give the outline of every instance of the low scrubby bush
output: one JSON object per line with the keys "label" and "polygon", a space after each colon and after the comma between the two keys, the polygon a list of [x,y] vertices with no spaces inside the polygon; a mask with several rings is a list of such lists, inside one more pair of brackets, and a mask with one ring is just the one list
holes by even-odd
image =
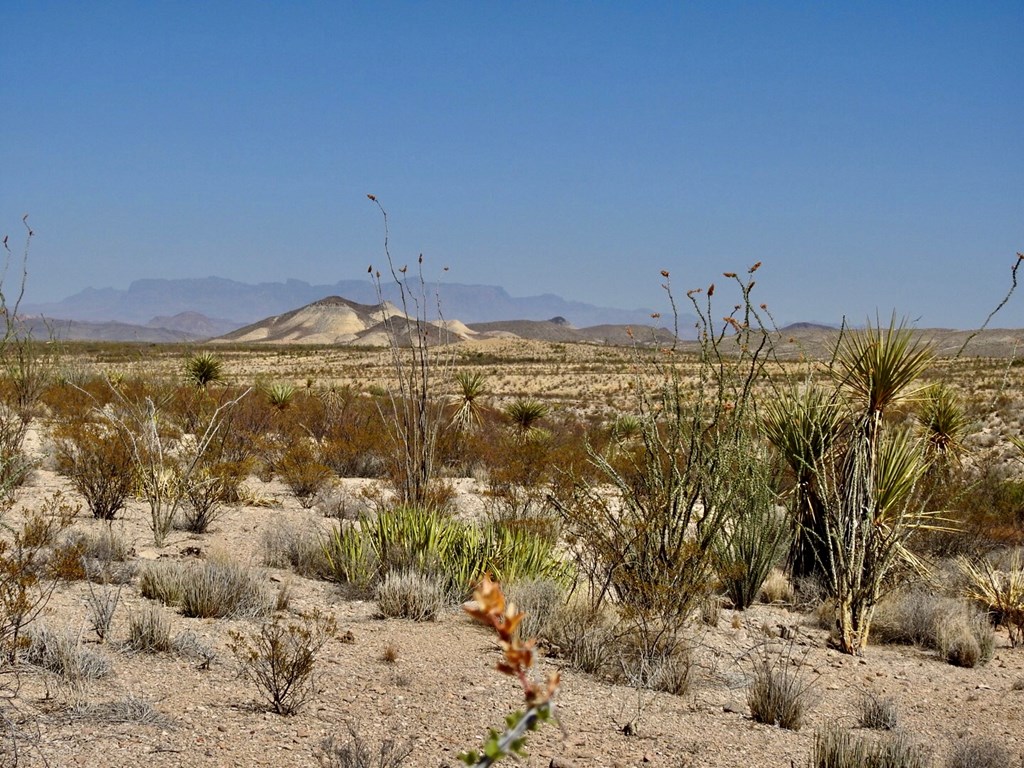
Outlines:
{"label": "low scrubby bush", "polygon": [[414,744],[411,739],[397,741],[391,738],[384,739],[376,750],[372,750],[359,733],[358,727],[353,722],[347,722],[348,738],[342,738],[334,736],[329,737],[322,742],[316,755],[320,768],[400,768],[412,753]]}
{"label": "low scrubby bush", "polygon": [[898,723],[898,715],[895,703],[891,698],[879,697],[869,693],[864,693],[860,699],[858,716],[859,724],[862,728],[881,730],[892,730],[896,728]]}
{"label": "low scrubby bush", "polygon": [[83,648],[79,635],[65,631],[54,631],[42,625],[29,630],[28,643],[25,653],[25,660],[29,663],[42,668],[58,676],[64,682],[72,684],[80,684],[86,681],[103,678],[110,673],[110,663],[106,658],[92,651]]}
{"label": "low scrubby bush", "polygon": [[54,439],[57,470],[70,479],[73,486],[82,496],[94,517],[107,520],[113,519],[124,506],[135,485],[135,470],[131,445],[121,431],[112,425],[87,421],[80,418],[62,424],[55,432]]}
{"label": "low scrubby bush", "polygon": [[277,618],[263,625],[258,632],[248,635],[232,631],[229,647],[240,664],[242,673],[252,681],[272,711],[282,715],[294,714],[306,703],[313,692],[313,674],[317,655],[336,632],[336,620],[331,616],[315,611],[296,620]]}
{"label": "low scrubby bush", "polygon": [[448,602],[444,584],[435,577],[413,571],[390,571],[376,590],[377,605],[381,615],[386,618],[404,618],[416,621],[433,621]]}
{"label": "low scrubby bush", "polygon": [[959,740],[953,748],[945,764],[946,768],[1014,768],[1015,762],[1010,752],[1003,745],[991,740],[980,737]]}

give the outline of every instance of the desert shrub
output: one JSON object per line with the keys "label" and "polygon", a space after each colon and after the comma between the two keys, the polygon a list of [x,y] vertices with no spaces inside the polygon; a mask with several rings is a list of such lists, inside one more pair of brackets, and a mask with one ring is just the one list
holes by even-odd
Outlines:
{"label": "desert shrub", "polygon": [[775,468],[765,449],[753,440],[745,456],[735,455],[733,464],[721,470],[729,474],[731,490],[727,500],[735,508],[730,512],[731,523],[715,542],[718,578],[736,610],[744,610],[755,601],[769,573],[787,547],[788,541],[788,521],[776,511]]}
{"label": "desert shrub", "polygon": [[150,653],[167,652],[172,650],[171,628],[170,621],[158,607],[150,606],[144,606],[141,610],[130,614],[127,647],[133,650]]}
{"label": "desert shrub", "polygon": [[614,625],[607,613],[593,608],[579,601],[570,601],[556,612],[548,621],[549,633],[548,640],[554,653],[567,661],[572,668],[589,674],[600,675],[615,672],[613,666],[617,653],[617,636]]}
{"label": "desert shrub", "polygon": [[759,598],[767,604],[792,604],[796,598],[796,592],[793,585],[784,572],[778,569],[772,569],[760,588]]}
{"label": "desert shrub", "polygon": [[390,571],[376,590],[376,596],[379,612],[384,618],[404,618],[416,621],[432,621],[447,604],[447,597],[444,584],[438,578],[414,571]]}
{"label": "desert shrub", "polygon": [[1002,624],[1007,628],[1011,646],[1024,645],[1024,561],[1019,550],[1015,550],[1004,568],[998,568],[989,558],[976,562],[962,557],[958,559],[958,567],[965,581],[964,594],[978,603],[991,613],[996,624]]}
{"label": "desert shrub", "polygon": [[357,727],[351,720],[347,724],[348,737],[343,739],[336,736],[329,737],[322,742],[316,754],[317,761],[322,768],[400,768],[412,753],[414,745],[411,739],[397,741],[391,738],[384,739],[374,751],[361,736]]}
{"label": "desert shrub", "polygon": [[321,462],[319,446],[309,440],[298,439],[293,441],[285,452],[278,466],[278,470],[283,481],[298,499],[303,508],[311,508],[317,494],[324,489],[334,476],[333,471]]}
{"label": "desert shrub", "polygon": [[229,647],[240,664],[242,673],[250,679],[273,711],[282,715],[294,714],[306,703],[313,692],[313,675],[317,655],[336,632],[336,620],[331,616],[316,611],[293,620],[285,620],[276,616],[272,622],[263,624],[258,632],[250,635],[232,631]]}
{"label": "desert shrub", "polygon": [[863,728],[882,730],[892,730],[896,728],[898,723],[898,715],[895,703],[891,698],[879,697],[869,693],[865,693],[861,696],[858,709],[858,724]]}
{"label": "desert shrub", "polygon": [[848,731],[833,725],[816,731],[810,762],[810,768],[926,768],[929,762],[922,750],[910,741],[906,735],[898,731],[878,740],[858,739]]}
{"label": "desert shrub", "polygon": [[970,668],[986,663],[992,659],[995,639],[993,630],[986,616],[976,616],[972,618],[961,617],[960,620],[944,621],[939,624],[937,631],[937,649],[942,657],[951,665]]}
{"label": "desert shrub", "polygon": [[876,642],[912,644],[935,650],[950,663],[959,666],[971,667],[990,660],[994,646],[994,635],[985,614],[973,609],[963,601],[917,590],[906,590],[892,594],[879,603],[873,623],[873,635]]}
{"label": "desert shrub", "polygon": [[[733,527],[735,514],[742,508],[738,487],[727,468],[743,466],[746,456],[754,455],[755,421],[752,384],[764,371],[766,348],[759,331],[760,315],[749,299],[756,264],[744,279],[737,279],[741,295],[739,308],[720,326],[708,291],[706,304],[697,290],[688,294],[698,318],[699,349],[695,373],[683,378],[679,349],[659,350],[648,357],[637,351],[635,416],[640,424],[636,445],[628,450],[591,451],[591,461],[603,478],[576,477],[571,495],[558,494],[564,533],[596,605],[611,604],[634,629],[673,633],[690,621],[716,575],[718,545]],[[649,648],[656,646],[653,636],[646,641]]]}
{"label": "desert shrub", "polygon": [[89,593],[86,599],[88,615],[91,629],[95,632],[100,642],[104,642],[111,628],[120,599],[123,583],[118,583],[115,589],[105,583],[100,586],[95,586],[92,581],[88,582]]}
{"label": "desert shrub", "polygon": [[1013,768],[1015,762],[1010,752],[1002,745],[994,741],[980,737],[961,739],[954,746],[945,763],[946,768]]}
{"label": "desert shrub", "polygon": [[34,467],[24,449],[24,442],[27,431],[28,421],[0,397],[0,493],[7,494],[24,484]]}
{"label": "desert shrub", "polygon": [[60,426],[54,436],[57,470],[70,479],[75,489],[82,495],[94,517],[107,520],[113,519],[123,507],[135,484],[134,466],[131,448],[124,435],[110,425],[83,420],[79,417]]}
{"label": "desert shrub", "polygon": [[803,662],[792,657],[793,646],[787,646],[783,651],[773,654],[767,646],[763,646],[755,659],[752,682],[747,691],[747,701],[753,720],[770,725],[777,725],[785,729],[797,731],[802,727],[808,697],[808,684],[803,679],[801,673]]}
{"label": "desert shrub", "polygon": [[83,648],[79,635],[65,631],[53,631],[42,625],[29,630],[25,659],[29,663],[42,668],[56,675],[67,683],[76,684],[105,677],[110,673],[110,663],[105,657]]}
{"label": "desert shrub", "polygon": [[207,561],[186,568],[183,575],[180,609],[184,616],[199,618],[259,617],[268,614],[274,606],[274,601],[261,579],[248,568],[228,561]]}
{"label": "desert shrub", "polygon": [[168,606],[175,606],[180,605],[184,591],[184,583],[186,575],[186,567],[183,563],[170,561],[158,562],[147,563],[140,571],[139,590],[142,597],[157,600]]}
{"label": "desert shrub", "polygon": [[546,578],[528,578],[509,583],[505,589],[508,600],[526,614],[520,625],[520,634],[524,637],[532,637],[550,640],[553,634],[553,624],[565,602],[565,588],[559,581]]}
{"label": "desert shrub", "polygon": [[180,508],[181,526],[190,532],[200,534],[206,533],[213,522],[222,516],[225,504],[232,498],[237,498],[237,488],[241,480],[234,476],[234,465],[209,465],[203,461],[183,489],[184,497]]}
{"label": "desert shrub", "polygon": [[619,666],[613,678],[637,688],[660,691],[683,696],[689,690],[692,679],[693,661],[693,652],[689,643],[680,636],[668,633],[654,634],[647,632],[629,632],[615,640],[614,652]]}
{"label": "desert shrub", "polygon": [[264,530],[262,541],[262,561],[264,565],[276,568],[291,568],[299,575],[308,578],[328,578],[332,573],[331,562],[328,558],[320,533],[316,530],[298,529],[279,523]]}
{"label": "desert shrub", "polygon": [[[59,492],[49,497],[39,506],[28,510],[24,522],[0,540],[0,655],[8,662],[16,662],[19,651],[25,646],[24,628],[43,612],[54,589],[55,581],[48,579],[48,559],[61,534],[70,526],[78,508],[70,506]],[[0,502],[0,518],[9,507],[10,499]]]}

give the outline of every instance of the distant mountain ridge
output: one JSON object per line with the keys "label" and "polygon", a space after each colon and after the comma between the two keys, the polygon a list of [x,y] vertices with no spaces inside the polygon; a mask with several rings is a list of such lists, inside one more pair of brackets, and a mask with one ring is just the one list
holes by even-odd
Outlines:
{"label": "distant mountain ridge", "polygon": [[[224,318],[216,322],[238,327],[312,303],[326,296],[343,296],[348,300],[366,305],[376,305],[379,300],[375,286],[367,280],[344,280],[331,285],[315,285],[292,279],[282,282],[250,284],[219,277],[193,279],[144,279],[135,281],[126,289],[88,288],[58,302],[23,306],[24,313],[63,319],[96,322],[119,322],[146,326],[157,317],[162,321],[186,313],[197,313],[210,318]],[[542,321],[561,316],[575,327],[603,325],[638,325],[651,323],[651,309],[626,310],[598,306],[566,299],[550,293],[516,298],[499,286],[444,283],[437,286],[441,308],[446,317],[457,318],[466,324],[514,320]],[[398,287],[388,284],[383,287],[383,299],[399,304]],[[689,327],[692,317],[681,318],[680,327]]]}

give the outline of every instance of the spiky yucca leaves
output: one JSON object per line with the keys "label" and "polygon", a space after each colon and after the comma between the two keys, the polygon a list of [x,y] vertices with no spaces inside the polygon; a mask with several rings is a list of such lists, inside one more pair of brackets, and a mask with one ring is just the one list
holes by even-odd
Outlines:
{"label": "spiky yucca leaves", "polygon": [[205,388],[210,384],[222,382],[224,378],[223,363],[217,356],[210,352],[201,352],[190,356],[185,363],[185,380],[198,388]]}
{"label": "spiky yucca leaves", "polygon": [[816,386],[811,386],[780,392],[777,397],[767,399],[762,405],[764,433],[791,470],[795,478],[792,505],[793,534],[789,559],[792,574],[799,577],[820,574],[825,562],[824,549],[823,508],[814,483],[815,471],[840,435],[843,427],[842,405],[835,393]]}
{"label": "spiky yucca leaves", "polygon": [[926,511],[918,492],[919,484],[928,467],[921,443],[906,428],[883,433],[874,447],[869,445],[862,428],[854,428],[851,442],[835,467],[821,466],[816,476],[825,508],[824,524],[827,557],[825,573],[831,595],[836,601],[838,647],[846,653],[860,654],[868,642],[872,617],[886,577],[900,560],[920,565],[905,545],[914,530],[936,525],[936,514]]}
{"label": "spiky yucca leaves", "polygon": [[848,392],[854,406],[873,417],[871,426],[875,426],[885,410],[919,391],[916,382],[928,367],[933,357],[931,346],[922,341],[902,320],[898,325],[894,314],[887,328],[883,329],[880,323],[868,324],[864,330],[845,334],[841,339],[837,352],[833,372],[841,387]]}
{"label": "spiky yucca leaves", "polygon": [[920,406],[915,416],[922,432],[929,453],[935,457],[944,461],[957,461],[965,450],[964,442],[970,427],[970,422],[955,392],[945,384],[933,384],[922,391]]}
{"label": "spiky yucca leaves", "polygon": [[1007,627],[1012,647],[1024,643],[1024,561],[1018,549],[1011,557],[1006,570],[999,570],[988,560],[975,562],[961,556],[957,562],[958,568],[966,580],[964,595],[978,602],[991,612],[997,624],[1001,623]]}
{"label": "spiky yucca leaves", "polygon": [[482,422],[483,407],[480,401],[482,397],[486,392],[486,379],[482,373],[474,371],[459,371],[454,376],[457,392],[454,398],[457,408],[451,422],[452,426],[462,431],[470,431],[480,426]]}
{"label": "spiky yucca leaves", "polygon": [[267,398],[268,403],[274,408],[280,411],[287,409],[291,404],[294,398],[296,392],[296,388],[293,384],[280,382],[275,382],[264,387],[263,390]]}
{"label": "spiky yucca leaves", "polygon": [[518,439],[525,440],[537,437],[544,433],[537,424],[547,417],[550,412],[550,407],[536,400],[519,398],[515,400],[504,408],[504,413]]}

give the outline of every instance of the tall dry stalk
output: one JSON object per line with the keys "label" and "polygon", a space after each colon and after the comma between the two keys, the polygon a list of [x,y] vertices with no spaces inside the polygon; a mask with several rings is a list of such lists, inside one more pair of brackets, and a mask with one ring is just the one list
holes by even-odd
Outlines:
{"label": "tall dry stalk", "polygon": [[[448,349],[448,333],[436,291],[432,297],[423,272],[423,255],[419,254],[413,283],[408,279],[408,266],[396,267],[390,251],[388,213],[374,195],[367,195],[382,214],[384,229],[384,252],[390,274],[399,296],[399,312],[390,312],[385,302],[380,270],[367,269],[374,283],[388,341],[395,386],[387,389],[391,413],[384,415],[395,450],[392,480],[400,503],[427,506],[432,502],[431,483],[435,476],[438,437],[445,425],[443,415],[444,401],[440,394],[451,379],[454,357]],[[430,321],[432,303],[436,308],[437,322]]]}

